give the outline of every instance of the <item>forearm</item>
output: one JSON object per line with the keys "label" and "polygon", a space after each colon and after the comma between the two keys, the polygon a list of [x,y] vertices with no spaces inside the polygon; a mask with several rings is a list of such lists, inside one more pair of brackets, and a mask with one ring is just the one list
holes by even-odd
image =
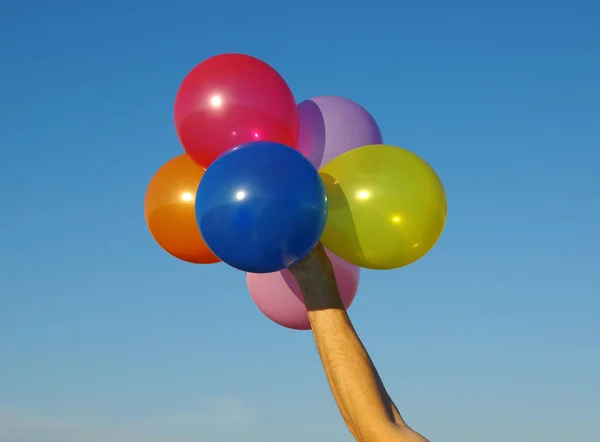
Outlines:
{"label": "forearm", "polygon": [[348,427],[357,440],[361,442],[428,442],[424,438],[408,427],[390,398],[366,350],[355,331],[346,312],[338,290],[333,267],[323,247],[319,244],[308,257],[290,269],[298,283],[303,294],[314,337],[331,389],[339,408]]}
{"label": "forearm", "polygon": [[309,279],[299,281],[305,299],[312,330],[319,353],[334,396],[348,427],[358,440],[375,440],[367,434],[371,430],[378,434],[387,425],[396,425],[405,426],[403,419],[389,397],[375,368],[366,350],[355,331],[341,300],[334,280],[319,277],[314,275]]}
{"label": "forearm", "polygon": [[350,430],[358,440],[364,441],[377,440],[375,437],[388,425],[406,425],[389,397],[369,356],[354,329],[344,309],[309,310],[309,316],[316,344],[335,399]]}

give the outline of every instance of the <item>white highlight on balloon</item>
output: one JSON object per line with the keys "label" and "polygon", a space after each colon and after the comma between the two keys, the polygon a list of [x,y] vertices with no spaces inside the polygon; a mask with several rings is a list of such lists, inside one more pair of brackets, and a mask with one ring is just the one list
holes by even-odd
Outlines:
{"label": "white highlight on balloon", "polygon": [[181,195],[181,200],[185,202],[190,202],[194,200],[194,195],[190,192],[183,192]]}
{"label": "white highlight on balloon", "polygon": [[369,198],[370,196],[370,192],[366,190],[361,190],[359,191],[358,191],[356,196],[358,199],[365,200]]}

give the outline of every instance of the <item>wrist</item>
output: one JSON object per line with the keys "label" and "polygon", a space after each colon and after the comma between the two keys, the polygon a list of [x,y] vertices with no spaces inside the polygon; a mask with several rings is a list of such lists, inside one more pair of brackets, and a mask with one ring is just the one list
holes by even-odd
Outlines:
{"label": "wrist", "polygon": [[305,305],[307,310],[344,309],[344,305],[340,296],[335,278],[329,278],[327,274],[325,277],[316,275],[311,278],[306,279],[298,278],[297,281],[304,298]]}

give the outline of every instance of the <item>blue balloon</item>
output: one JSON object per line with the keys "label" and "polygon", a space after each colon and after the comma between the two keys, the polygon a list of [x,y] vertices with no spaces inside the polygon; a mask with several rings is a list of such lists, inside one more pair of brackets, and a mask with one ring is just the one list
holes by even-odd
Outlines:
{"label": "blue balloon", "polygon": [[230,266],[250,273],[269,273],[288,268],[309,254],[321,238],[327,218],[327,197],[325,187],[317,170],[299,151],[275,142],[257,141],[241,145],[220,156],[206,171],[200,183],[196,197],[196,217],[203,239],[214,254]]}

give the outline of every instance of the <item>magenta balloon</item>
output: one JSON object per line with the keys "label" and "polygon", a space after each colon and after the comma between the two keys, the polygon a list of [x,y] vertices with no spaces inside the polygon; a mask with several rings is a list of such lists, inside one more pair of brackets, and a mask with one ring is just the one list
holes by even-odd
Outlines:
{"label": "magenta balloon", "polygon": [[383,144],[382,134],[375,120],[363,107],[352,101],[342,97],[330,96],[323,96],[304,101],[298,105],[299,117],[299,135],[298,150],[304,154],[312,163],[318,169],[341,154],[358,147],[375,144]]}
{"label": "magenta balloon", "polygon": [[[246,279],[248,288],[251,296],[258,308],[263,314],[276,323],[285,327],[297,330],[310,330],[310,325],[302,294],[296,281],[288,269],[278,272],[262,274],[246,273]],[[358,288],[360,276],[360,268],[349,263],[327,251],[329,257],[332,263],[341,297],[346,309],[352,304]]]}

